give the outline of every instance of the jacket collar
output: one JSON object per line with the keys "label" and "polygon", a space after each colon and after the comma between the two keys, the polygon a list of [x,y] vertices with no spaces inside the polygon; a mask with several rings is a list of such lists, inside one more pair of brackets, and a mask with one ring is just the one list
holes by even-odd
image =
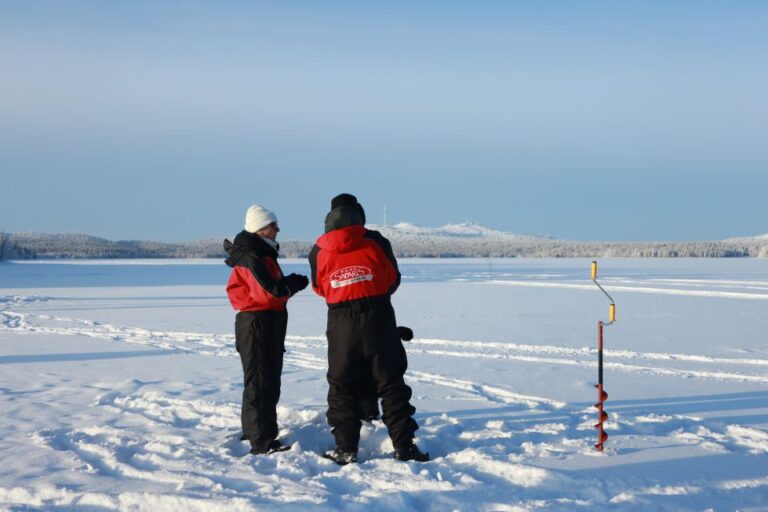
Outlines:
{"label": "jacket collar", "polygon": [[234,266],[246,253],[252,253],[258,257],[271,257],[276,259],[278,256],[279,244],[271,239],[272,244],[268,243],[266,239],[255,234],[242,230],[235,238],[234,243],[224,240],[224,248],[229,256],[225,262],[230,266]]}

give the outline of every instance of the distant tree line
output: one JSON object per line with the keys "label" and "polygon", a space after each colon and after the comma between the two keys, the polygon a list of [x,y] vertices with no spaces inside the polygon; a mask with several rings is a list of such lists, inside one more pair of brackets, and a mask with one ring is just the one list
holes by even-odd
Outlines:
{"label": "distant tree line", "polygon": [[[184,243],[163,243],[151,241],[112,241],[102,238],[82,234],[12,233],[0,233],[0,260],[23,259],[108,259],[131,258],[226,258],[222,245],[223,239],[208,239]],[[288,257],[307,255],[312,245],[307,242],[297,241],[281,242],[281,253]]]}
{"label": "distant tree line", "polygon": [[[744,239],[728,241],[672,242],[586,242],[545,239],[531,240],[509,240],[473,238],[427,237],[392,237],[393,249],[398,257],[448,258],[457,257],[547,257],[561,258],[582,257],[749,257],[768,258],[768,241]],[[113,241],[82,234],[0,233],[0,260],[23,259],[86,259],[147,258],[225,258],[221,239],[208,239],[185,243],[164,243],[148,241]],[[281,255],[287,257],[306,257],[313,245],[309,241],[281,241]]]}
{"label": "distant tree line", "polygon": [[7,233],[0,232],[0,261],[12,259],[30,259],[35,257],[34,252],[19,245],[13,240],[13,236]]}

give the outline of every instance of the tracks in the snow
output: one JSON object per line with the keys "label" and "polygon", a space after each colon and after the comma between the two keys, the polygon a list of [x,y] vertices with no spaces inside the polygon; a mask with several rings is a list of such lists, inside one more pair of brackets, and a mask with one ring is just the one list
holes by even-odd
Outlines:
{"label": "tracks in the snow", "polygon": [[[12,332],[54,335],[75,335],[138,344],[196,354],[228,357],[233,355],[234,335],[228,334],[157,330],[113,325],[96,321],[49,315],[28,314],[5,310],[0,312],[0,329]],[[607,350],[605,366],[610,370],[663,376],[741,382],[768,383],[768,377],[763,370],[768,364],[768,360],[756,358],[730,358],[678,353],[641,352],[625,350]],[[522,363],[587,367],[596,365],[595,349],[585,347],[579,348],[474,340],[427,339],[414,339],[407,346],[409,354],[472,360],[508,360]],[[289,351],[285,363],[303,368],[322,370],[326,368],[325,360],[308,352],[302,352],[295,349],[324,350],[326,341],[324,336],[288,336]],[[467,390],[471,383],[456,379],[412,372],[412,377],[437,384]],[[503,402],[517,400],[510,397],[503,398],[489,386],[475,389],[475,393]]]}
{"label": "tracks in the snow", "polygon": [[[736,285],[732,282],[672,280],[651,280],[647,281],[625,280],[606,280],[605,289],[614,292],[697,297],[707,297],[746,300],[768,300],[768,288],[764,282],[751,282],[750,286]],[[581,290],[593,290],[594,286],[590,284],[567,283],[536,280],[523,281],[517,280],[494,280],[481,283],[487,285],[496,285],[535,288],[551,288]],[[761,292],[757,293],[737,291],[728,291],[732,288],[739,289],[748,289]],[[715,290],[710,289],[704,290],[695,288],[704,286],[705,282],[708,288],[715,286]],[[646,286],[646,282],[652,282],[657,286]],[[669,285],[680,286],[676,288]]]}

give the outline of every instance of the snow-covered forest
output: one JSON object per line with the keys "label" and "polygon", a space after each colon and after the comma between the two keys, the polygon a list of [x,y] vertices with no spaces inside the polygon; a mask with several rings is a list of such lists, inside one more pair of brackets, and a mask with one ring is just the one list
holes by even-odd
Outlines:
{"label": "snow-covered forest", "polygon": [[[25,259],[104,259],[131,258],[219,258],[225,256],[222,245],[225,236],[181,243],[166,243],[139,240],[127,241],[113,241],[84,234],[66,233],[0,233],[0,260]],[[299,241],[281,241],[284,255],[306,256],[312,243]]]}
{"label": "snow-covered forest", "polygon": [[[558,258],[587,257],[768,257],[768,235],[734,238],[719,241],[669,242],[602,242],[557,240],[543,235],[523,235],[498,231],[476,224],[466,223],[433,228],[401,223],[393,226],[367,226],[381,232],[389,238],[398,257],[554,257]],[[22,259],[145,258],[219,258],[224,256],[222,241],[226,236],[182,243],[163,243],[151,241],[113,241],[83,234],[59,233],[0,233],[0,260]],[[297,240],[281,241],[281,254],[286,257],[306,257],[313,242]]]}

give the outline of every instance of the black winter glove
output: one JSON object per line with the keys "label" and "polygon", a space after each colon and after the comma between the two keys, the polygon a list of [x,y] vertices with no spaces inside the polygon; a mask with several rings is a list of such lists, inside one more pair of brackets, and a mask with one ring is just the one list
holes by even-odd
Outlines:
{"label": "black winter glove", "polygon": [[400,339],[404,341],[410,341],[413,339],[414,335],[413,331],[409,328],[404,326],[398,326],[397,328],[399,335]]}
{"label": "black winter glove", "polygon": [[308,286],[309,281],[307,277],[303,275],[293,273],[285,277],[284,281],[291,293],[292,296]]}

